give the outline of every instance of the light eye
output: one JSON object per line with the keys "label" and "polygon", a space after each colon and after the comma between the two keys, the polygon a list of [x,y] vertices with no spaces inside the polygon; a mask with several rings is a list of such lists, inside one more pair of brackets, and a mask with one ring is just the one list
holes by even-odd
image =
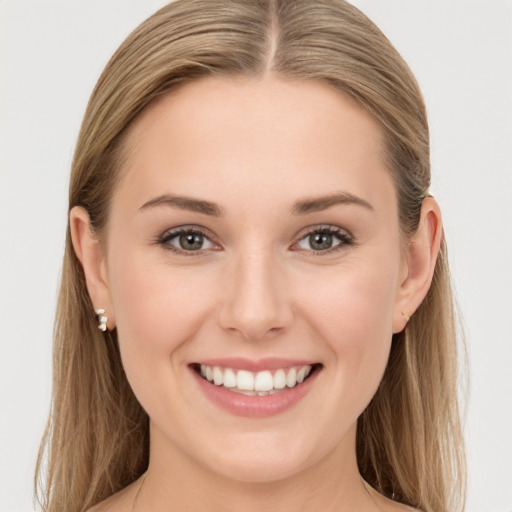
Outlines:
{"label": "light eye", "polygon": [[185,229],[176,231],[166,234],[160,239],[160,243],[169,249],[177,252],[196,253],[205,250],[217,248],[217,246],[203,233],[201,231],[189,229]]}
{"label": "light eye", "polygon": [[348,245],[352,243],[352,238],[345,232],[339,229],[329,228],[319,228],[311,231],[305,236],[298,241],[297,245],[299,249],[317,252],[329,252],[340,248],[345,245]]}

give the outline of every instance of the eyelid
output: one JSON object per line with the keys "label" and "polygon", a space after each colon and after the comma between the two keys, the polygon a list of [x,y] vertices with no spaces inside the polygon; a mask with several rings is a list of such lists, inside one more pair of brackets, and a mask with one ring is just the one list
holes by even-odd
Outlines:
{"label": "eyelid", "polygon": [[297,235],[296,240],[292,245],[292,248],[309,236],[316,233],[328,233],[338,238],[342,242],[328,249],[316,251],[311,249],[295,249],[317,256],[329,254],[350,246],[355,245],[355,237],[346,229],[338,226],[325,224],[323,225],[318,225],[309,227],[299,235]]}
{"label": "eyelid", "polygon": [[200,234],[212,244],[220,248],[221,248],[220,244],[215,241],[215,236],[206,228],[196,225],[184,225],[168,229],[156,238],[155,243],[162,246],[167,250],[179,255],[190,256],[204,256],[209,251],[218,249],[212,249],[212,248],[189,251],[184,250],[169,243],[169,241],[176,237],[186,233]]}
{"label": "eyelid", "polygon": [[334,234],[338,234],[345,235],[353,240],[354,237],[351,232],[347,229],[339,226],[327,224],[320,224],[316,225],[309,226],[299,231],[295,238],[297,241],[302,239],[311,234],[324,231],[325,232],[331,232]]}
{"label": "eyelid", "polygon": [[[295,240],[290,248],[293,250],[300,251],[319,256],[331,253],[356,243],[353,235],[346,229],[336,225],[319,225],[309,226],[298,235],[296,235]],[[211,243],[222,249],[221,245],[215,241],[215,236],[209,229],[196,225],[184,225],[168,229],[155,239],[155,243],[161,245],[167,250],[185,256],[204,256],[210,251],[220,249],[202,249],[191,251],[186,251],[168,243],[172,239],[182,234],[187,233],[201,234]],[[310,249],[293,249],[298,243],[314,233],[328,233],[338,238],[340,243],[328,249],[318,251]]]}

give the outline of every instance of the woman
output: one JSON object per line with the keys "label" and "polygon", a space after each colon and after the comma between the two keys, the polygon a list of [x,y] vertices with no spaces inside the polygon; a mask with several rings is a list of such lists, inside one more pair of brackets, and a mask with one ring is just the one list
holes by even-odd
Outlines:
{"label": "woman", "polygon": [[456,352],[452,302],[440,210],[428,191],[430,183],[428,127],[421,94],[409,69],[382,33],[359,11],[341,0],[177,1],[159,11],[133,32],[110,61],[93,92],[78,141],[71,178],[69,230],[56,328],[54,401],[45,443],[49,464],[43,510],[255,510],[270,505],[274,510],[455,511],[463,507],[464,462],[456,393]]}

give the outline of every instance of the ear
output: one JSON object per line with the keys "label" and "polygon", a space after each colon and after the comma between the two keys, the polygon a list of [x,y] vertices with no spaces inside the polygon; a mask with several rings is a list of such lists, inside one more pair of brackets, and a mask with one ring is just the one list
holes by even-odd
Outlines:
{"label": "ear", "polygon": [[95,234],[91,224],[89,215],[86,209],[82,207],[76,206],[71,209],[69,217],[70,231],[74,250],[77,257],[82,265],[85,276],[87,289],[95,310],[100,309],[106,309],[103,315],[108,317],[107,328],[111,331],[115,326],[115,320],[107,274],[106,259],[101,245],[98,238]]}
{"label": "ear", "polygon": [[418,229],[411,238],[406,249],[405,267],[403,275],[395,301],[393,316],[393,334],[402,331],[406,326],[408,318],[412,316],[425,297],[431,285],[435,267],[440,248],[443,233],[441,212],[438,204],[433,197],[427,197],[423,201]]}

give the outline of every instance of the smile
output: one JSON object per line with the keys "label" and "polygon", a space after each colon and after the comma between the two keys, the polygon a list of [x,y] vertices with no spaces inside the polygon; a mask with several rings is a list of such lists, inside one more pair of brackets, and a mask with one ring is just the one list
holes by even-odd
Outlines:
{"label": "smile", "polygon": [[287,368],[282,368],[275,370],[265,370],[257,372],[252,372],[245,370],[238,370],[230,368],[222,368],[217,366],[211,367],[204,364],[200,366],[200,375],[207,380],[217,386],[223,386],[231,391],[243,394],[249,396],[264,396],[281,392],[287,388],[292,388],[301,383],[309,376],[313,368],[310,364],[297,367]]}
{"label": "smile", "polygon": [[308,393],[321,370],[323,365],[319,363],[280,361],[273,361],[265,365],[264,363],[252,364],[236,360],[217,361],[189,364],[192,373],[205,396],[214,404],[234,415],[249,417],[266,417],[281,413],[298,403]]}

